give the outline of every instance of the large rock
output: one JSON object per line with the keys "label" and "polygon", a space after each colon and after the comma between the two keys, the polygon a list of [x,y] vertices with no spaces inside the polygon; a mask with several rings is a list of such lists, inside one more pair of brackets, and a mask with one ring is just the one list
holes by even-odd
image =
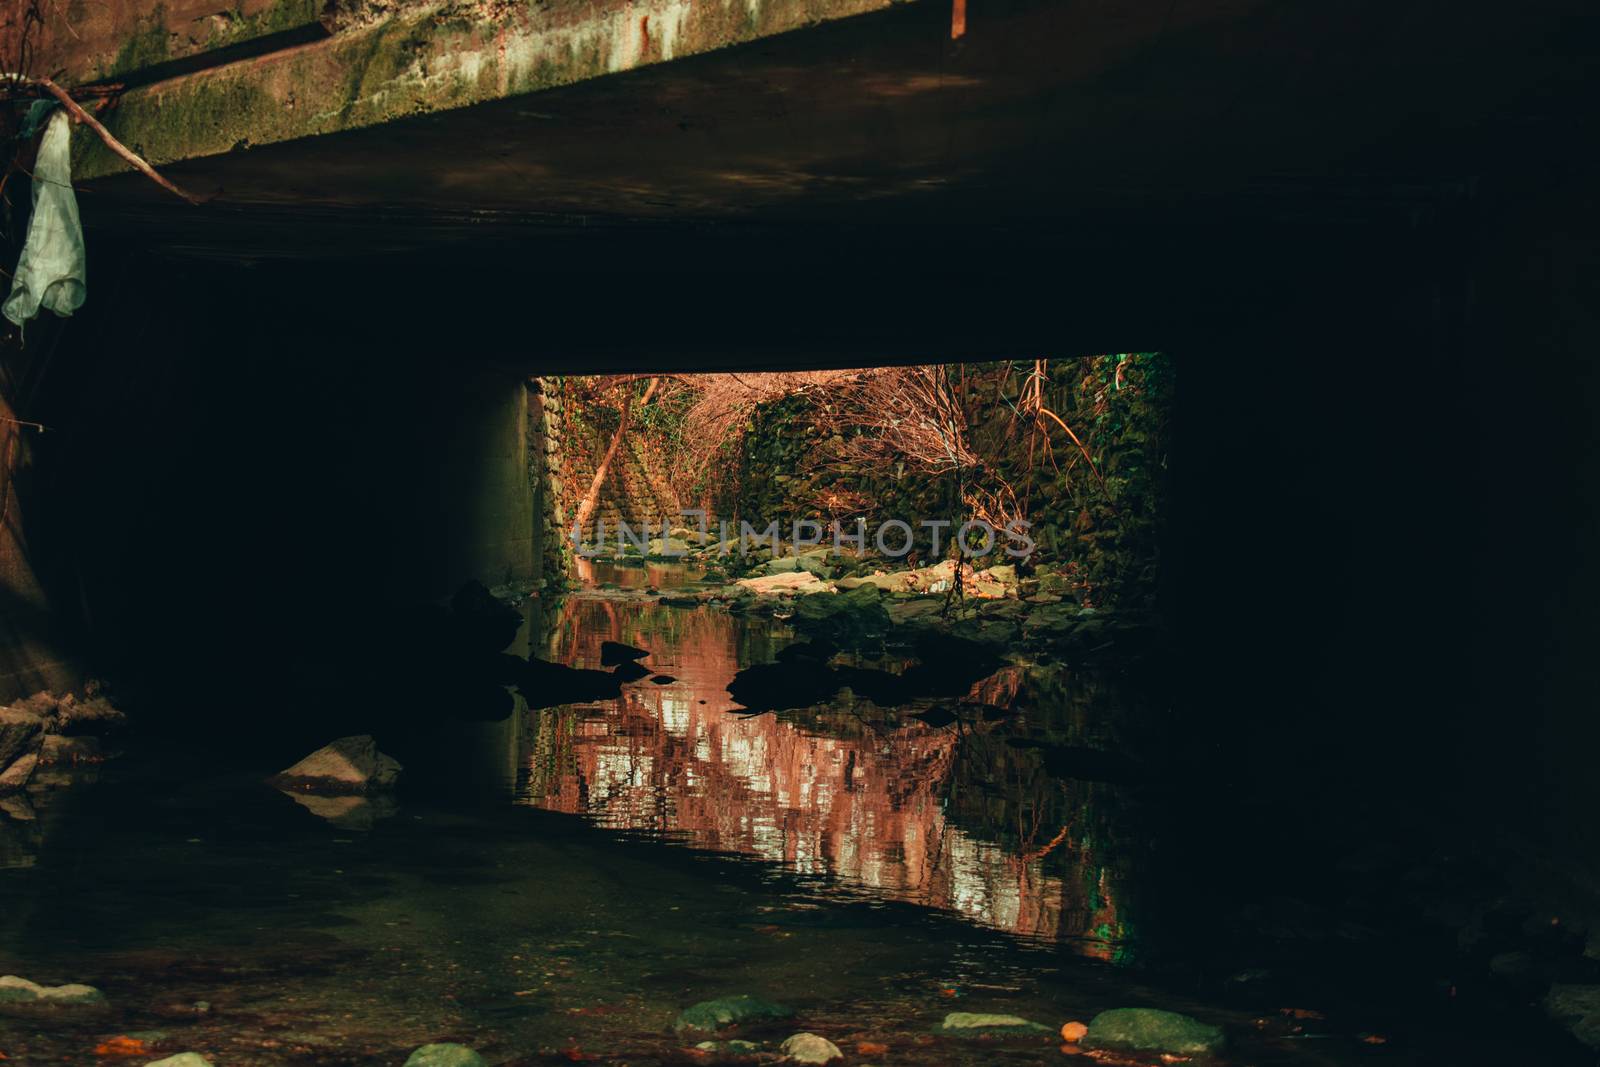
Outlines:
{"label": "large rock", "polygon": [[939,1032],[953,1036],[973,1038],[988,1036],[1030,1036],[1055,1034],[1051,1028],[1014,1015],[987,1013],[955,1012],[947,1014],[938,1028]]}
{"label": "large rock", "polygon": [[397,761],[378,751],[372,735],[356,735],[339,739],[322,748],[270,779],[270,783],[281,789],[330,795],[364,795],[393,789],[401,775],[402,767]]}
{"label": "large rock", "polygon": [[687,555],[692,550],[692,546],[686,541],[674,536],[666,538],[656,538],[649,541],[648,554],[652,556],[667,557]]}
{"label": "large rock", "polygon": [[55,714],[54,731],[68,735],[88,735],[103,736],[116,732],[126,725],[127,716],[102,695],[80,701],[69,695],[58,702]]}
{"label": "large rock", "polygon": [[782,1043],[781,1050],[791,1061],[801,1064],[814,1065],[822,1065],[844,1057],[842,1051],[830,1041],[818,1035],[806,1032],[802,1032],[791,1036]]}
{"label": "large rock", "polygon": [[708,533],[702,533],[698,530],[685,527],[674,527],[669,530],[669,537],[694,545],[704,546],[710,543],[715,539]]}
{"label": "large rock", "polygon": [[20,757],[12,762],[9,767],[0,769],[0,796],[21,792],[29,783],[39,762],[39,754],[35,752]]}
{"label": "large rock", "polygon": [[1181,1014],[1157,1009],[1121,1008],[1103,1012],[1093,1018],[1080,1044],[1087,1049],[1130,1050],[1184,1056],[1206,1055],[1218,1051],[1225,1043],[1222,1029]]}
{"label": "large rock", "polygon": [[184,1052],[170,1057],[148,1063],[145,1067],[214,1067],[209,1060],[197,1053],[191,1052]]}
{"label": "large rock", "polygon": [[782,1020],[792,1017],[793,1013],[789,1008],[748,995],[738,995],[699,1002],[681,1012],[674,1022],[673,1029],[679,1032],[700,1032],[713,1033],[721,1029],[753,1022]]}
{"label": "large rock", "polygon": [[436,1043],[423,1046],[415,1050],[405,1062],[404,1067],[486,1067],[485,1061],[475,1050],[463,1045],[451,1043]]}
{"label": "large rock", "polygon": [[809,573],[801,571],[792,573],[770,575],[741,579],[736,584],[759,595],[787,594],[804,596],[816,593],[823,593],[832,591],[832,586]]}
{"label": "large rock", "polygon": [[104,995],[96,988],[86,985],[76,984],[48,987],[14,975],[0,976],[0,1009],[9,1008],[51,1007],[72,1008],[96,1007],[103,1006],[106,1002]]}
{"label": "large rock", "polygon": [[1557,984],[1551,987],[1544,1001],[1545,1010],[1551,1019],[1566,1028],[1581,1042],[1593,1049],[1600,1050],[1600,985]]}
{"label": "large rock", "polygon": [[890,618],[882,603],[880,589],[867,585],[836,595],[804,597],[797,602],[794,617],[794,625],[811,637],[824,639],[842,647],[853,647],[883,636],[890,629]]}
{"label": "large rock", "polygon": [[37,750],[47,724],[44,716],[23,706],[0,707],[0,768],[7,767],[19,757]]}

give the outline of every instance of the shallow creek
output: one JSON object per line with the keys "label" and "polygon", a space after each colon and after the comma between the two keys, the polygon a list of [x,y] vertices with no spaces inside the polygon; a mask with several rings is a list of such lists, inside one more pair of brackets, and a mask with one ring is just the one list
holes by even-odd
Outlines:
{"label": "shallow creek", "polygon": [[552,708],[443,732],[393,809],[316,812],[259,783],[266,768],[216,769],[177,744],[144,744],[57,797],[0,856],[0,972],[101,986],[112,1006],[100,1016],[0,1019],[0,1050],[10,1063],[116,1063],[105,1042],[122,1035],[158,1056],[198,1050],[222,1066],[400,1064],[412,1047],[441,1039],[472,1044],[492,1062],[697,1063],[669,1027],[677,1011],[700,999],[745,992],[790,1004],[798,1020],[753,1036],[772,1039],[804,1028],[830,1037],[853,1062],[967,1064],[1069,1062],[1055,1040],[981,1045],[932,1034],[949,1011],[1005,1012],[1055,1026],[1119,1005],[1183,1010],[1230,1029],[1230,1063],[1524,1062],[1520,1059],[1461,1060],[1462,1048],[1493,1056],[1498,1036],[1457,1034],[1449,1011],[1378,1015],[1227,993],[1226,974],[1201,981],[1205,966],[1171,966],[1204,939],[1170,941],[1172,899],[1189,891],[1157,854],[1164,798],[1147,786],[1054,774],[1051,753],[1097,747],[1157,760],[1143,700],[1128,678],[1079,676],[1058,667],[1007,668],[969,694],[958,721],[941,722],[934,703],[885,710],[848,697],[793,713],[743,715],[725,689],[737,669],[770,660],[796,637],[781,619],[659,604],[641,590],[689,581],[682,569],[594,568],[582,592],[535,607],[522,644],[572,666],[598,667],[602,640],[648,648],[650,676],[625,686],[621,699]]}

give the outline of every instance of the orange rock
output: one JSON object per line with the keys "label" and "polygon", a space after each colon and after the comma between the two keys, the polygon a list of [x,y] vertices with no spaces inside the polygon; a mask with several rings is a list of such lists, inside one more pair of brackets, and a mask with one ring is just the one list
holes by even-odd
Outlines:
{"label": "orange rock", "polygon": [[1087,1034],[1088,1027],[1084,1023],[1077,1021],[1071,1021],[1062,1025],[1060,1033],[1064,1041],[1074,1044],[1080,1041]]}
{"label": "orange rock", "polygon": [[880,1055],[887,1054],[890,1050],[889,1046],[883,1043],[867,1041],[862,1041],[857,1043],[856,1048],[857,1053],[861,1055]]}
{"label": "orange rock", "polygon": [[1060,1046],[1060,1050],[1063,1054],[1075,1056],[1082,1055],[1086,1055],[1086,1051],[1074,1043],[1068,1043]]}

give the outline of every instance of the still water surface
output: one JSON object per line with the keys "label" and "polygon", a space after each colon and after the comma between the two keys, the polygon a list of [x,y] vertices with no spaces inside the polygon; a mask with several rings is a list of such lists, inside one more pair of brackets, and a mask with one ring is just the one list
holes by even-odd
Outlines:
{"label": "still water surface", "polygon": [[[0,972],[103,987],[112,1008],[89,1017],[0,1017],[0,1050],[11,1064],[139,1062],[94,1051],[121,1035],[162,1056],[192,1048],[221,1065],[396,1065],[424,1041],[462,1040],[498,1063],[698,1063],[669,1029],[676,1012],[699,999],[744,992],[789,1002],[800,1018],[760,1038],[808,1029],[830,1036],[855,1062],[967,1064],[1069,1062],[1053,1041],[976,1047],[930,1033],[949,1010],[1007,1012],[1055,1025],[1130,1004],[1186,1011],[1230,1028],[1236,1064],[1462,1063],[1461,1047],[1498,1057],[1492,1034],[1457,1045],[1437,1019],[1354,1013],[1308,1024],[1271,999],[1230,996],[1204,975],[1206,954],[1234,955],[1220,940],[1173,969],[1168,939],[1172,899],[1189,891],[1159,860],[1150,788],[1052,774],[1051,754],[1100,747],[1157,768],[1150,706],[1129,678],[1077,674],[1048,664],[1005,668],[961,699],[882,709],[848,696],[796,712],[745,716],[725,690],[738,668],[769,661],[796,638],[781,620],[662,605],[627,588],[680,584],[688,573],[594,566],[589,590],[535,607],[520,647],[576,667],[598,667],[602,640],[648,648],[651,677],[627,685],[620,699],[519,713],[504,723],[449,726],[416,753],[414,785],[392,807],[307,806],[259,784],[274,767],[222,768],[172,742],[137,747],[90,778],[41,798],[33,820],[0,823]],[[928,713],[957,706],[959,721]]]}

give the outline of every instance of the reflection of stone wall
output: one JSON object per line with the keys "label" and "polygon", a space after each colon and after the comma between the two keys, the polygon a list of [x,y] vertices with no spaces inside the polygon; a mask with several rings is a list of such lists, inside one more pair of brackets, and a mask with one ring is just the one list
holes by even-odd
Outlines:
{"label": "reflection of stone wall", "polygon": [[[577,596],[562,604],[563,619],[553,627],[552,657],[575,666],[595,667],[601,640],[622,640],[651,650],[650,666],[674,675],[674,684],[630,686],[621,699],[542,713],[528,757],[525,801],[540,807],[585,815],[607,826],[685,836],[696,846],[755,856],[803,873],[830,876],[894,899],[953,911],[985,925],[1047,939],[1084,936],[1089,930],[1063,927],[1062,906],[1076,895],[1035,858],[965,831],[947,817],[945,792],[958,756],[958,735],[912,721],[901,727],[866,727],[845,704],[814,709],[823,721],[800,723],[795,717],[740,716],[725,687],[739,666],[771,659],[773,642],[749,620],[704,611],[688,611]],[[1083,922],[1099,923],[1104,916],[1083,913]]]}
{"label": "reflection of stone wall", "polygon": [[528,383],[528,453],[534,504],[534,556],[539,584],[546,589],[564,585],[571,566],[571,550],[564,531],[566,513],[563,500],[566,473],[563,460],[563,439],[565,431],[563,379],[557,377],[531,378]]}

